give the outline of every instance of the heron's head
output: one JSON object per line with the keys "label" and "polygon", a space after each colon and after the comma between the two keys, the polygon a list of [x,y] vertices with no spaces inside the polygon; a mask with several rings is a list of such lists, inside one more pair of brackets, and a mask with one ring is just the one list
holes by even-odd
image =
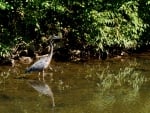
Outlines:
{"label": "heron's head", "polygon": [[56,35],[52,35],[51,37],[50,35],[50,43],[59,42],[62,38],[61,37]]}
{"label": "heron's head", "polygon": [[59,36],[55,35],[50,35],[49,38],[52,42],[54,40],[58,40],[63,39]]}
{"label": "heron's head", "polygon": [[58,40],[62,38],[59,36],[53,35],[52,38],[54,40]]}

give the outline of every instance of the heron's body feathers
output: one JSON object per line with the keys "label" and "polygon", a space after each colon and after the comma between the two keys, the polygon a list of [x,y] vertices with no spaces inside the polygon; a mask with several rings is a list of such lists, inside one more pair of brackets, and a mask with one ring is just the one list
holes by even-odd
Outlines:
{"label": "heron's body feathers", "polygon": [[53,47],[51,43],[51,50],[50,54],[46,57],[44,57],[39,60],[32,65],[28,68],[27,68],[25,72],[28,73],[26,72],[38,71],[42,71],[48,67],[51,61],[53,53]]}
{"label": "heron's body feathers", "polygon": [[28,68],[27,67],[26,72],[38,71],[42,71],[42,70],[47,68],[50,62],[50,58],[49,57],[45,57],[43,58],[42,58],[36,62]]}

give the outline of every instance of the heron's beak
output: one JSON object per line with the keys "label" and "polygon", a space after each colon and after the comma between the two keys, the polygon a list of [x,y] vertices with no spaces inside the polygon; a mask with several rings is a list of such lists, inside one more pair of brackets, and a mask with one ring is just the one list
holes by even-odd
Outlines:
{"label": "heron's beak", "polygon": [[54,35],[52,39],[54,40],[57,39],[63,39],[61,37]]}

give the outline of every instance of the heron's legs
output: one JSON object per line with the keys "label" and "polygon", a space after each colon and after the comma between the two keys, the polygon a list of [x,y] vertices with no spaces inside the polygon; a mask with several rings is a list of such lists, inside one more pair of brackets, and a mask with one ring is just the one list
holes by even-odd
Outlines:
{"label": "heron's legs", "polygon": [[[45,81],[44,76],[45,78],[45,75],[44,70],[42,71],[43,81]],[[39,82],[41,80],[40,77],[40,71],[38,74]]]}
{"label": "heron's legs", "polygon": [[44,76],[45,78],[45,74],[43,69],[43,81],[45,81]]}
{"label": "heron's legs", "polygon": [[38,76],[39,82],[40,80],[40,73],[39,71]]}

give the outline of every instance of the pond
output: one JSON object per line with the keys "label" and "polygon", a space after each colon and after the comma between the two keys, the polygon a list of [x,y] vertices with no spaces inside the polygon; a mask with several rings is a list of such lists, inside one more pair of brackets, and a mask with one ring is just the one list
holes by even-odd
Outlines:
{"label": "pond", "polygon": [[[52,61],[51,66],[54,70],[47,69],[45,73],[45,81],[39,80],[37,72],[33,73],[25,74],[23,70],[30,65],[25,65],[17,63],[15,67],[1,66],[0,69],[0,113],[150,113],[150,54],[146,52],[145,54],[137,55],[120,59],[109,59],[105,61],[92,60],[85,62],[72,63],[70,62],[58,62]],[[55,107],[52,106],[54,96]]]}

